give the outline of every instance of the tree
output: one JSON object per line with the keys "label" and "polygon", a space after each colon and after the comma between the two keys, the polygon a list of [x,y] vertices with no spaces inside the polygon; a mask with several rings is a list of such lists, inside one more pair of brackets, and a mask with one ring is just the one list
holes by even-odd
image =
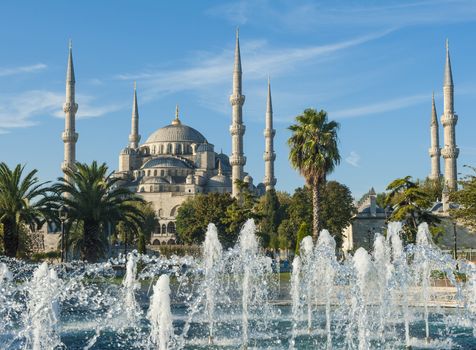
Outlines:
{"label": "tree", "polygon": [[[473,231],[476,230],[476,175],[466,175],[463,179],[459,181],[460,190],[454,192],[450,194],[450,200],[459,204],[458,208],[454,209],[450,209],[451,216],[458,220]],[[476,167],[469,167],[475,172],[476,172]]]}
{"label": "tree", "polygon": [[305,237],[311,235],[311,233],[309,227],[307,223],[303,222],[301,224],[297,233],[297,238],[295,250],[295,255],[300,255],[300,247],[301,243],[304,238]]}
{"label": "tree", "polygon": [[292,166],[297,169],[305,178],[307,185],[311,187],[312,191],[313,225],[313,237],[317,240],[318,233],[322,227],[322,223],[320,213],[321,187],[325,183],[327,174],[331,173],[340,162],[340,156],[337,144],[337,131],[339,127],[338,123],[334,121],[328,121],[327,114],[323,109],[319,113],[314,109],[306,109],[303,114],[296,117],[297,124],[293,124],[289,128],[292,134],[288,141],[290,148],[290,154],[289,156]]}
{"label": "tree", "polygon": [[208,194],[200,194],[194,197],[188,199],[182,204],[178,210],[176,221],[176,228],[177,234],[181,241],[188,244],[201,244],[204,240],[206,231],[209,223],[214,223],[217,227],[220,240],[224,246],[230,247],[236,240],[236,236],[229,234],[227,229],[226,218],[227,209],[237,202],[227,193],[212,193]]}
{"label": "tree", "polygon": [[434,227],[440,222],[440,219],[428,210],[432,202],[429,194],[423,190],[417,183],[412,181],[410,176],[393,180],[386,189],[391,192],[387,195],[386,204],[393,206],[393,211],[389,219],[391,221],[402,221],[407,243],[415,243],[417,230],[420,223],[425,222]]}
{"label": "tree", "polygon": [[261,234],[263,241],[263,246],[268,246],[274,249],[279,249],[278,231],[278,227],[282,219],[281,215],[280,204],[276,191],[274,189],[272,190],[266,191],[265,195],[261,197],[257,210],[260,214],[259,230]]}
{"label": "tree", "polygon": [[21,244],[20,239],[22,226],[27,225],[32,231],[39,227],[44,221],[45,217],[49,216],[50,212],[48,208],[45,204],[47,201],[49,188],[45,186],[47,182],[40,183],[36,175],[38,170],[34,170],[25,175],[23,174],[25,166],[18,164],[14,169],[10,169],[3,161],[0,165],[0,222],[3,228],[3,246],[5,254],[10,257],[16,257]]}
{"label": "tree", "polygon": [[336,243],[336,247],[340,248],[342,246],[343,238],[343,233],[346,227],[350,225],[352,217],[357,212],[353,202],[353,198],[350,189],[346,186],[336,181],[328,181],[325,186],[322,197],[322,203],[321,214],[324,228],[325,228],[334,236]]}
{"label": "tree", "polygon": [[422,182],[421,180],[417,181],[418,184],[421,189],[425,192],[426,192],[432,202],[436,202],[442,200],[442,194],[444,186],[444,179],[445,178],[441,177],[437,179],[432,179],[427,177]]}
{"label": "tree", "polygon": [[121,221],[127,223],[129,228],[140,227],[145,218],[137,205],[145,201],[126,188],[118,185],[119,178],[114,178],[107,174],[108,169],[105,163],[99,165],[94,160],[91,165],[84,163],[76,163],[76,170],[68,169],[65,172],[68,178],[59,177],[59,182],[52,186],[56,195],[55,201],[57,206],[64,205],[68,211],[68,219],[71,224],[80,225],[78,234],[80,238],[78,242],[79,246],[81,259],[91,262],[97,261],[103,254],[101,247],[111,228]]}

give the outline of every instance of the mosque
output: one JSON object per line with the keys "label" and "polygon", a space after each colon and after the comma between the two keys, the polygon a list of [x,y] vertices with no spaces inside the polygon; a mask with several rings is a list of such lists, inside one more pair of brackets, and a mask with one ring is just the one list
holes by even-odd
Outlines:
{"label": "mosque", "polygon": [[[240,188],[235,180],[240,180],[247,184],[250,190],[261,196],[268,190],[274,189],[276,182],[274,167],[275,154],[273,144],[275,132],[273,128],[273,115],[270,83],[268,79],[268,89],[264,136],[265,149],[264,156],[265,177],[262,184],[253,185],[253,179],[244,169],[246,162],[244,151],[243,136],[245,132],[242,109],[246,97],[242,93],[242,73],[239,34],[237,30],[230,104],[232,108],[232,123],[230,127],[232,146],[232,156],[215,152],[215,146],[207,141],[206,137],[199,131],[185,124],[180,118],[178,105],[171,123],[152,132],[144,143],[140,145],[138,99],[135,83],[133,97],[131,127],[127,146],[119,153],[119,166],[113,176],[121,178],[120,185],[125,186],[151,203],[156,213],[156,228],[150,243],[154,245],[176,243],[175,222],[179,206],[189,198],[201,193],[230,193],[234,197],[240,196]],[[64,158],[62,169],[75,166],[75,149],[78,136],[75,130],[75,117],[78,107],[75,101],[75,80],[71,44],[69,50],[66,86],[66,101],[64,105],[65,119],[65,129],[62,136],[64,144]]]}

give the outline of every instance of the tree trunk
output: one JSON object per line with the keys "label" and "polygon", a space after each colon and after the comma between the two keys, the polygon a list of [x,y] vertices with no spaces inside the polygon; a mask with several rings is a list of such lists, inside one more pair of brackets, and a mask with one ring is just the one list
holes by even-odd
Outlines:
{"label": "tree trunk", "polygon": [[96,262],[98,259],[99,248],[96,243],[99,232],[99,223],[92,221],[85,221],[83,229],[83,244],[80,252],[81,256],[81,260],[89,262]]}
{"label": "tree trunk", "polygon": [[317,241],[318,235],[321,228],[320,221],[320,203],[321,199],[320,182],[317,176],[313,181],[312,188],[312,193],[313,215],[313,230],[312,232],[314,241]]}
{"label": "tree trunk", "polygon": [[10,220],[8,219],[3,222],[3,243],[4,247],[5,255],[9,257],[15,258],[17,253],[19,242],[18,231],[15,224]]}

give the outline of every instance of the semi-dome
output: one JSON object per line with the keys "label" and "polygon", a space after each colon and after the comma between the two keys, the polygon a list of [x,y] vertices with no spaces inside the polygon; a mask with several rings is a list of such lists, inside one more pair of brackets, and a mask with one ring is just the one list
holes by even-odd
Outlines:
{"label": "semi-dome", "polygon": [[175,123],[159,129],[150,135],[145,144],[151,143],[166,142],[188,142],[195,143],[199,144],[207,142],[205,137],[201,133],[195,129],[186,125],[179,123]]}
{"label": "semi-dome", "polygon": [[208,182],[208,186],[211,187],[231,187],[232,183],[230,178],[229,177],[224,175],[219,174],[217,175],[212,177]]}
{"label": "semi-dome", "polygon": [[190,164],[184,159],[168,156],[161,156],[148,160],[141,168],[166,167],[187,168],[192,168],[191,164]]}

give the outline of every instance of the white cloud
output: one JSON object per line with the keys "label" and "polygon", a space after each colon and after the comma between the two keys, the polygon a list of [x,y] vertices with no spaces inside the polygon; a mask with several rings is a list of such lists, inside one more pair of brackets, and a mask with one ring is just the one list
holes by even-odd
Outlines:
{"label": "white cloud", "polygon": [[354,167],[359,167],[360,157],[360,155],[355,151],[351,151],[348,157],[344,158],[346,162]]}
{"label": "white cloud", "polygon": [[23,66],[7,68],[0,68],[0,77],[10,76],[13,75],[27,73],[32,73],[37,72],[43,70],[47,68],[47,65],[42,63],[26,66]]}
{"label": "white cloud", "polygon": [[[164,94],[190,90],[207,94],[207,87],[229,84],[233,65],[233,49],[228,49],[218,53],[210,53],[201,59],[200,63],[190,68],[171,70],[151,70],[134,74],[121,74],[115,77],[122,80],[140,80],[140,90],[141,100],[146,101],[162,97]],[[265,79],[268,73],[275,77],[284,73],[288,74],[299,64],[311,62],[321,58],[327,58],[334,53],[383,37],[393,30],[385,30],[357,37],[344,41],[322,45],[299,48],[275,49],[269,48],[265,41],[249,41],[242,45],[242,56],[247,58],[243,61],[243,68],[246,72],[246,82]]]}
{"label": "white cloud", "polygon": [[365,2],[332,2],[332,6],[326,6],[326,2],[308,1],[295,2],[275,1],[242,0],[238,3],[225,3],[211,8],[207,13],[212,16],[224,19],[235,25],[248,22],[263,25],[275,26],[276,30],[307,31],[314,31],[331,26],[337,26],[342,29],[347,28],[397,27],[437,23],[456,23],[476,20],[476,2],[472,0],[432,0],[408,1],[392,0],[377,2],[372,6]]}
{"label": "white cloud", "polygon": [[[31,90],[16,94],[6,94],[0,95],[0,133],[5,133],[14,128],[19,128],[30,127],[38,124],[37,117],[48,116],[54,116],[63,118],[64,114],[62,108],[65,98],[64,93],[60,93],[44,90]],[[102,104],[99,106],[95,105],[95,98],[87,95],[78,95],[77,100],[80,105],[78,112],[78,118],[98,117],[120,109],[125,105],[117,104]]]}
{"label": "white cloud", "polygon": [[349,118],[369,115],[386,112],[390,111],[397,110],[408,107],[427,101],[431,98],[431,94],[417,94],[419,95],[408,96],[366,105],[362,106],[353,107],[329,112],[329,116],[336,119]]}

